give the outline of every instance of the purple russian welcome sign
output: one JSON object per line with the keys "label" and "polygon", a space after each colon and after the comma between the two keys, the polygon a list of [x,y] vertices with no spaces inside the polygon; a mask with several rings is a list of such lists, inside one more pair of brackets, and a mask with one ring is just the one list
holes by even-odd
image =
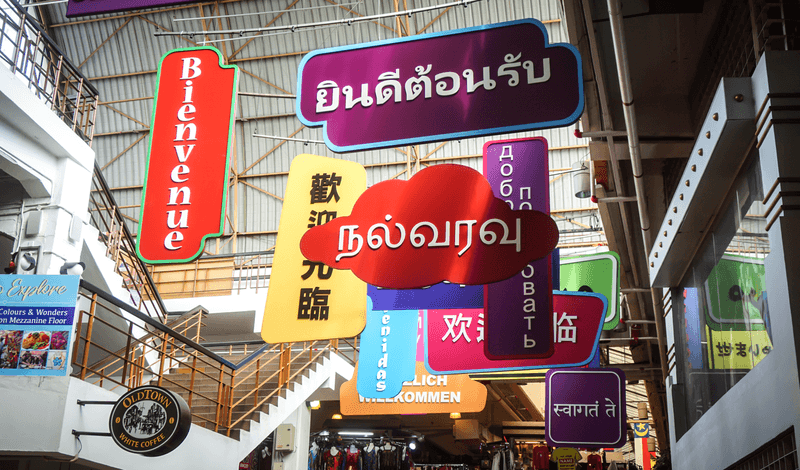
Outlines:
{"label": "purple russian welcome sign", "polygon": [[625,375],[620,369],[605,368],[603,369],[551,369],[546,373],[545,436],[548,445],[555,447],[573,446],[587,448],[597,448],[602,447],[615,448],[623,446],[626,441],[625,426],[626,422]]}
{"label": "purple russian welcome sign", "polygon": [[[506,280],[489,284],[484,287],[484,309],[486,313],[486,340],[484,347],[486,356],[491,359],[514,359],[547,357],[553,354],[553,325],[551,321],[552,301],[551,256],[528,263],[527,269]],[[487,142],[483,150],[484,175],[490,183],[495,196],[504,200],[515,210],[523,209],[540,211],[549,214],[549,167],[547,141],[541,137]]]}
{"label": "purple russian welcome sign", "polygon": [[74,17],[132,10],[144,8],[160,7],[179,4],[192,3],[198,3],[203,0],[68,0],[66,17]]}
{"label": "purple russian welcome sign", "polygon": [[576,48],[569,44],[549,44],[545,27],[535,19],[518,21],[314,51],[305,56],[299,67],[296,107],[297,117],[307,126],[323,126],[326,145],[333,151],[344,152],[564,126],[577,122],[584,107],[583,82],[580,57]]}

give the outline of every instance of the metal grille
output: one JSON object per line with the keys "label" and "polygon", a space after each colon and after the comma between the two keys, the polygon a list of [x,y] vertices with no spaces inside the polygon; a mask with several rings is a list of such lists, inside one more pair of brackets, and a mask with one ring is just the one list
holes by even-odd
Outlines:
{"label": "metal grille", "polygon": [[798,466],[797,453],[794,430],[791,429],[763,447],[750,456],[749,456],[725,470],[797,470]]}

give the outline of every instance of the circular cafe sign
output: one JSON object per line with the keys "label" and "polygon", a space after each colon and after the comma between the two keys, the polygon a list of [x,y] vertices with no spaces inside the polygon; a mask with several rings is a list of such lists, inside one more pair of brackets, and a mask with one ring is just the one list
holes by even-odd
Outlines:
{"label": "circular cafe sign", "polygon": [[115,442],[122,448],[130,452],[151,456],[163,455],[175,449],[187,437],[191,424],[191,415],[188,405],[181,397],[165,389],[154,386],[144,386],[131,390],[122,396],[113,407],[110,418],[110,431]]}

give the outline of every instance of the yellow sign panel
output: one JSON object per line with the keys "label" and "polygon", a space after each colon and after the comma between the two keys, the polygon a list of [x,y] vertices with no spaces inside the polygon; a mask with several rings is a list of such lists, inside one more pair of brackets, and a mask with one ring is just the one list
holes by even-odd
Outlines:
{"label": "yellow sign panel", "polygon": [[772,350],[772,344],[766,330],[748,331],[715,331],[707,328],[706,332],[709,336],[708,350],[712,369],[751,369],[763,359]]}
{"label": "yellow sign panel", "polygon": [[350,215],[356,200],[366,189],[366,172],[363,166],[357,163],[326,157],[304,154],[296,156],[291,165],[285,194],[261,333],[263,340],[268,343],[293,342],[357,336],[366,325],[366,283],[347,270],[335,270],[320,263],[311,262],[303,257],[300,250],[300,240],[308,229],[336,218]]}
{"label": "yellow sign panel", "polygon": [[425,367],[424,362],[417,362],[414,381],[405,382],[401,391],[396,397],[385,399],[364,398],[357,393],[356,387],[357,367],[352,379],[341,386],[340,393],[340,410],[343,415],[368,415],[446,413],[458,412],[463,413],[482,411],[486,403],[487,390],[483,384],[472,380],[465,374],[451,375],[431,375]]}

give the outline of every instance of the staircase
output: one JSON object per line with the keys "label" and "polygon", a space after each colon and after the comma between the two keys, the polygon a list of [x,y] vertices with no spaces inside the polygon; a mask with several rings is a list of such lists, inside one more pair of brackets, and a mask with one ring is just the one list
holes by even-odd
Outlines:
{"label": "staircase", "polygon": [[[347,380],[351,379],[354,369],[352,365],[335,352],[325,351],[287,382],[285,387],[280,387],[281,371],[277,360],[268,366],[258,369],[258,361],[253,360],[236,370],[236,377],[242,377],[242,381],[236,380],[229,403],[233,404],[228,422],[233,423],[230,427],[217,427],[213,425],[218,410],[220,398],[216,381],[204,375],[198,366],[193,375],[190,368],[181,366],[172,369],[163,377],[161,386],[181,395],[190,407],[193,417],[193,424],[224,434],[241,443],[240,448],[244,450],[243,458],[283,422],[317,390],[323,386],[334,388],[337,374]],[[224,355],[225,359],[235,364],[245,359],[245,355]]]}

